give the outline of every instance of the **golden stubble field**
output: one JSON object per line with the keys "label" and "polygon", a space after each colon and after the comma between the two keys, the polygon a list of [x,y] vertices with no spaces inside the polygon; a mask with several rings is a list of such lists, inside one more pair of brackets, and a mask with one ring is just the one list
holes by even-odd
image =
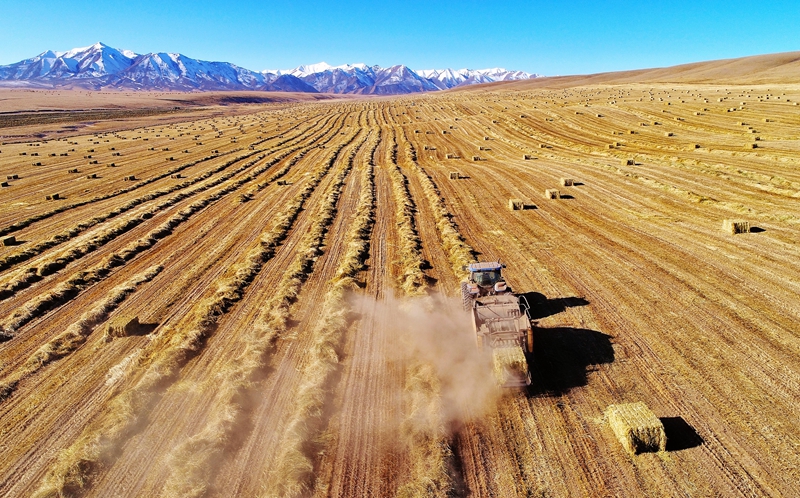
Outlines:
{"label": "golden stubble field", "polygon": [[[800,86],[629,85],[494,89],[365,100],[252,105],[218,115],[126,127],[0,145],[0,234],[0,467],[1,496],[791,496],[800,494],[800,355]],[[486,361],[476,353],[470,326],[457,298],[463,263],[500,258],[510,285],[534,301],[535,351],[528,359],[534,383],[527,390],[496,391]],[[628,455],[602,417],[607,405],[643,401],[663,422],[668,438],[666,452]],[[724,219],[749,221],[751,232],[733,235],[721,229]],[[525,210],[508,210],[508,199],[522,199]],[[559,189],[561,199],[545,199],[545,189]]]}

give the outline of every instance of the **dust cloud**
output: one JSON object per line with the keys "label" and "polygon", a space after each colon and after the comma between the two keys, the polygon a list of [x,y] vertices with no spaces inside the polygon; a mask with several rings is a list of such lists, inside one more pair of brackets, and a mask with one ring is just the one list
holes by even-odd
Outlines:
{"label": "dust cloud", "polygon": [[420,362],[432,365],[436,378],[430,381],[438,382],[442,421],[449,425],[479,417],[495,406],[501,392],[494,379],[489,357],[477,349],[472,325],[469,313],[463,310],[460,299],[447,297],[440,294],[432,294],[427,296],[414,298],[401,298],[390,295],[378,301],[366,296],[354,298],[361,301],[353,306],[362,321],[367,323],[372,322],[375,333],[389,334],[387,342],[392,346],[386,353],[385,361],[408,365],[414,362]]}

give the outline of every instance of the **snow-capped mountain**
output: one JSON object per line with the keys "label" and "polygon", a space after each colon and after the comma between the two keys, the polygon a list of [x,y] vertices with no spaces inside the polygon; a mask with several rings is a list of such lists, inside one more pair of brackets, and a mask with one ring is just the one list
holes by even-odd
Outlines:
{"label": "snow-capped mountain", "polygon": [[119,50],[99,42],[91,46],[73,49],[65,52],[47,51],[35,57],[0,67],[0,85],[51,87],[64,86],[98,89],[109,88],[170,91],[243,90],[369,94],[389,95],[441,90],[469,84],[533,78],[539,75],[499,68],[476,70],[461,69],[456,71],[451,69],[414,71],[403,65],[397,65],[387,68],[360,63],[332,66],[324,62],[299,66],[294,69],[256,72],[225,62],[211,62],[194,59],[175,53],[151,53],[140,55],[128,50]]}

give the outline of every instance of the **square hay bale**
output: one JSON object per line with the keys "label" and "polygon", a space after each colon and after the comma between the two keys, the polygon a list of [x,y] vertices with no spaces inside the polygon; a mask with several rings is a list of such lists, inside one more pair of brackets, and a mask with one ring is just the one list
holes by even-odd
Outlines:
{"label": "square hay bale", "polygon": [[510,210],[523,210],[525,205],[523,200],[521,199],[511,198],[513,199],[509,199],[508,206]]}
{"label": "square hay bale", "polygon": [[541,149],[547,148],[547,145],[545,144],[539,144],[539,148],[543,148]]}
{"label": "square hay bale", "polygon": [[97,175],[95,174],[90,174],[85,177],[88,179],[96,179],[97,177]]}
{"label": "square hay bale", "polygon": [[0,187],[9,187],[9,183],[7,182],[1,182],[0,185]]}
{"label": "square hay bale", "polygon": [[472,156],[472,161],[480,161],[481,159],[481,157],[479,156]]}
{"label": "square hay bale", "polygon": [[523,156],[523,160],[529,160],[531,159],[531,155],[525,154]]}
{"label": "square hay bale", "polygon": [[642,401],[634,403],[611,405],[606,409],[605,414],[610,427],[624,448],[631,454],[653,451],[666,451],[666,434],[662,423]]}
{"label": "square hay bale", "polygon": [[14,180],[19,179],[19,178],[18,174],[14,174],[12,175],[8,175],[7,178],[9,180]]}
{"label": "square hay bale", "polygon": [[17,242],[15,236],[10,236],[8,237],[4,237],[2,241],[4,246],[11,246],[16,244]]}
{"label": "square hay bale", "polygon": [[500,347],[492,350],[492,355],[493,371],[497,385],[503,385],[510,380],[526,377],[528,365],[523,350],[517,346],[511,347]]}
{"label": "square hay bale", "polygon": [[664,136],[669,137],[673,136],[673,133],[671,132],[666,132],[665,131]]}
{"label": "square hay bale", "polygon": [[753,143],[748,146],[748,147],[752,149],[754,149],[758,148],[758,144],[754,143]]}
{"label": "square hay bale", "polygon": [[750,225],[749,221],[733,220],[727,220],[727,219],[723,221],[723,230],[731,234],[746,233],[750,233]]}
{"label": "square hay bale", "polygon": [[56,193],[55,194],[51,194],[53,195],[51,196],[53,200],[57,200],[60,199],[60,194]]}
{"label": "square hay bale", "polygon": [[632,159],[623,159],[622,163],[623,163],[624,166],[631,166],[635,165],[635,161]]}
{"label": "square hay bale", "polygon": [[141,325],[137,316],[121,315],[109,321],[106,334],[110,337],[124,337],[136,334],[140,329]]}
{"label": "square hay bale", "polygon": [[561,197],[560,191],[556,189],[546,189],[544,195],[545,199],[560,199]]}
{"label": "square hay bale", "polygon": [[457,172],[450,172],[449,175],[449,179],[451,180],[455,180],[460,179],[460,174]]}
{"label": "square hay bale", "polygon": [[562,186],[573,186],[574,184],[574,180],[571,178],[561,178],[560,181]]}
{"label": "square hay bale", "polygon": [[486,136],[485,137],[484,135],[483,140],[486,141],[490,140],[490,137]]}

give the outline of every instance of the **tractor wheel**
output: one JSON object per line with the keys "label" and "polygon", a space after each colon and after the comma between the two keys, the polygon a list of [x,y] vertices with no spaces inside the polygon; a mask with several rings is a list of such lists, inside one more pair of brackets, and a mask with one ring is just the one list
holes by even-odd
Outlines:
{"label": "tractor wheel", "polygon": [[464,311],[468,311],[472,309],[473,305],[473,298],[469,291],[467,282],[461,282],[462,306]]}

